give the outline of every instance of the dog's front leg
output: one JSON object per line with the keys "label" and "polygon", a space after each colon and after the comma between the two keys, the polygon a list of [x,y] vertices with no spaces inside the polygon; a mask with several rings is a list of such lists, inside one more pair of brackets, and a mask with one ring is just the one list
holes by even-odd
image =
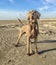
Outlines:
{"label": "dog's front leg", "polygon": [[37,42],[37,38],[35,38],[34,41],[35,48],[35,52],[38,53]]}
{"label": "dog's front leg", "polygon": [[30,37],[27,37],[27,55],[30,55]]}

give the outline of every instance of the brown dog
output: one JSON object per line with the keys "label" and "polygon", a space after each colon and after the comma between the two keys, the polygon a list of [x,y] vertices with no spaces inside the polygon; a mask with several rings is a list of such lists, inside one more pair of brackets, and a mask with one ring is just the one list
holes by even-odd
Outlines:
{"label": "brown dog", "polygon": [[[35,43],[35,50],[38,54],[37,44],[36,43],[37,37],[39,33],[39,29],[37,19],[39,19],[40,15],[40,13],[39,12],[35,10],[31,10],[27,15],[27,19],[29,20],[29,23],[25,25],[24,24],[20,30],[20,32],[16,46],[18,46],[21,36],[25,33],[26,33],[27,39],[27,54],[30,55],[30,49],[31,51],[30,44],[30,40],[34,38],[34,43],[35,41],[34,45]],[[19,18],[18,20],[22,23],[22,22]]]}

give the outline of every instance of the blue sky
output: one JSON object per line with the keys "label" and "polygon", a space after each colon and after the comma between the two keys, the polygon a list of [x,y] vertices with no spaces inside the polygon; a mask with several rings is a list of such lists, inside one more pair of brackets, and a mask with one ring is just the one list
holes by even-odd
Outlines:
{"label": "blue sky", "polygon": [[21,18],[26,18],[26,16],[27,12],[34,9],[35,10],[39,11],[41,14],[41,18],[56,18],[56,0],[0,0],[0,20],[3,19],[1,20],[8,19],[17,19],[18,17]]}

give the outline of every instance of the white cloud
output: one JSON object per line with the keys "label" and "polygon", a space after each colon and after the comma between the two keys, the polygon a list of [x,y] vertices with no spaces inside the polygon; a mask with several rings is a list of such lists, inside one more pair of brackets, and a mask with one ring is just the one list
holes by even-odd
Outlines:
{"label": "white cloud", "polygon": [[[18,18],[20,18],[25,19],[26,17],[26,15],[27,11],[12,11],[0,10],[0,20],[10,20],[14,19],[14,20]],[[52,12],[48,11],[50,12],[44,11],[46,12],[42,11],[41,12],[41,18],[55,18],[56,16],[56,11],[50,11]],[[42,10],[45,8],[41,9]],[[46,7],[46,9],[47,9],[47,8]]]}
{"label": "white cloud", "polygon": [[39,8],[40,11],[45,10],[47,10],[51,8],[52,6],[56,11],[55,7],[56,9],[56,0],[41,0],[41,1],[43,5],[43,6]]}
{"label": "white cloud", "polygon": [[41,12],[42,16],[41,14],[41,18],[56,18],[56,11],[49,11],[47,12],[46,10],[45,12]]}
{"label": "white cloud", "polygon": [[51,4],[56,5],[56,0],[41,0],[43,4]]}
{"label": "white cloud", "polygon": [[54,0],[46,0],[47,3],[54,3],[56,1]]}
{"label": "white cloud", "polygon": [[9,2],[13,3],[15,1],[13,0],[9,0]]}
{"label": "white cloud", "polygon": [[46,10],[50,7],[46,6],[44,6],[37,9],[41,10],[39,11]]}
{"label": "white cloud", "polygon": [[37,5],[37,0],[25,0],[31,4],[36,5]]}
{"label": "white cloud", "polygon": [[12,11],[0,10],[0,20],[3,19],[17,19],[18,17],[23,19],[24,17],[25,19],[26,13],[28,11]]}

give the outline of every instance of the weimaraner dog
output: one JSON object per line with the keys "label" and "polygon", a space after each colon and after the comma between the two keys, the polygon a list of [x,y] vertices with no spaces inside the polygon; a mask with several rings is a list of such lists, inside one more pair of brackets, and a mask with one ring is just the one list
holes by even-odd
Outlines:
{"label": "weimaraner dog", "polygon": [[[21,30],[20,28],[20,33],[18,37],[17,44],[15,46],[17,47],[19,43],[21,36],[25,33],[27,37],[27,55],[31,55],[31,51],[30,53],[31,49],[30,45],[31,43],[30,44],[31,41],[29,40],[34,39],[35,48],[35,52],[38,53],[37,45],[36,41],[39,33],[39,28],[37,19],[41,18],[40,17],[40,13],[39,12],[35,10],[33,10],[29,11],[29,13],[27,14],[27,18],[29,22],[28,24],[22,26]],[[18,20],[23,24],[21,20],[19,18]]]}

